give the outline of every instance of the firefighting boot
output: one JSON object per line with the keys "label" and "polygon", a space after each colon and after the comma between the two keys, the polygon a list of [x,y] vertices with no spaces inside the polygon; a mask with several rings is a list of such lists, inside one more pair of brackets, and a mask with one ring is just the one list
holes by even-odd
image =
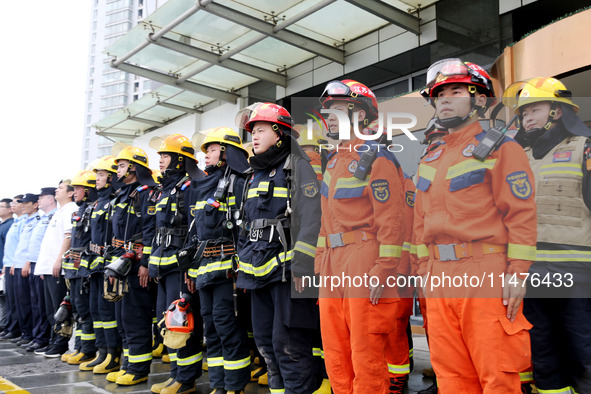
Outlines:
{"label": "firefighting boot", "polygon": [[88,361],[92,361],[95,358],[96,354],[94,353],[85,354],[85,353],[80,352],[74,356],[69,357],[67,361],[68,364],[72,365],[76,365],[81,364]]}
{"label": "firefighting boot", "polygon": [[167,387],[166,387],[159,393],[164,394],[184,394],[196,392],[196,389],[195,382],[193,382],[189,384],[183,383],[176,381],[175,381]]}
{"label": "firefighting boot", "polygon": [[106,379],[107,381],[115,383],[118,378],[122,376],[126,373],[126,370],[121,369],[121,370],[108,373],[106,377]]}
{"label": "firefighting boot", "polygon": [[401,375],[399,376],[390,378],[390,386],[388,392],[390,394],[404,394],[408,392],[407,387],[409,375]]}
{"label": "firefighting boot", "polygon": [[164,346],[162,343],[158,343],[156,347],[153,348],[152,353],[152,357],[155,358],[160,358],[163,356]]}
{"label": "firefighting boot", "polygon": [[162,354],[161,361],[164,363],[170,363],[171,361],[170,362],[170,357],[168,353],[164,353],[166,354]]}
{"label": "firefighting boot", "polygon": [[174,379],[173,378],[169,378],[165,381],[160,383],[154,384],[151,387],[151,392],[156,394],[161,393],[162,390],[170,385],[174,382]]}
{"label": "firefighting boot", "polygon": [[532,382],[523,382],[521,385],[521,393],[524,394],[538,394],[539,392],[535,386]]}
{"label": "firefighting boot", "polygon": [[210,394],[226,394],[230,392],[226,392],[226,390],[222,388],[217,388],[213,390]]}
{"label": "firefighting boot", "polygon": [[435,377],[435,374],[433,368],[426,368],[422,370],[422,375],[425,377],[431,378]]}
{"label": "firefighting boot", "polygon": [[99,348],[98,350],[99,352],[97,356],[91,361],[84,362],[80,364],[79,369],[82,371],[91,371],[95,368],[94,367],[100,364],[106,359],[107,355],[107,349],[105,348]]}
{"label": "firefighting boot", "polygon": [[331,394],[332,392],[330,383],[328,379],[323,379],[323,380],[320,387],[315,391],[314,390],[313,394]]}
{"label": "firefighting boot", "polygon": [[258,378],[258,384],[261,385],[268,386],[268,373],[266,372]]}
{"label": "firefighting boot", "polygon": [[208,371],[208,365],[207,361],[203,361],[202,364],[202,370],[204,371]]}
{"label": "firefighting boot", "polygon": [[107,348],[107,354],[103,362],[97,365],[93,369],[93,373],[97,374],[101,374],[113,372],[119,370],[121,363],[121,348]]}
{"label": "firefighting boot", "polygon": [[258,381],[259,378],[266,373],[267,373],[267,369],[265,365],[264,367],[259,367],[257,368],[253,371],[251,371],[251,381],[255,381],[254,382]]}
{"label": "firefighting boot", "polygon": [[228,391],[225,393],[230,394],[244,394],[244,391],[242,390],[238,390],[240,391]]}
{"label": "firefighting boot", "polygon": [[67,362],[68,358],[72,356],[76,356],[79,352],[80,351],[76,349],[72,351],[69,351],[63,354],[60,359],[63,362]]}
{"label": "firefighting boot", "polygon": [[135,375],[127,373],[123,374],[123,375],[118,377],[115,382],[116,384],[121,385],[128,386],[137,384],[148,380],[148,375]]}

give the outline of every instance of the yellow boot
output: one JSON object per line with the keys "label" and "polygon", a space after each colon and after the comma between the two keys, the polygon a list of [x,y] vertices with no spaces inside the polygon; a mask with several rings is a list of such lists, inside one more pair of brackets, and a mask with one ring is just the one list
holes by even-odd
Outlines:
{"label": "yellow boot", "polygon": [[164,346],[162,343],[159,343],[157,347],[152,350],[152,354],[153,358],[160,358],[163,356]]}
{"label": "yellow boot", "polygon": [[108,354],[107,349],[108,348],[99,348],[99,352],[98,354],[93,360],[84,362],[80,364],[79,369],[82,371],[93,371],[94,367],[104,362]]}
{"label": "yellow boot", "polygon": [[71,365],[78,365],[88,361],[92,361],[95,357],[96,355],[95,353],[87,354],[80,352],[75,355],[72,356],[67,359],[67,363]]}
{"label": "yellow boot", "polygon": [[203,361],[202,364],[202,370],[204,371],[208,371],[208,365],[207,361]]}
{"label": "yellow boot", "polygon": [[174,378],[170,378],[165,381],[161,383],[153,384],[151,387],[151,392],[156,394],[161,393],[162,390],[170,385],[174,382]]}
{"label": "yellow boot", "polygon": [[331,394],[331,387],[330,383],[328,379],[323,379],[321,386],[312,394]]}
{"label": "yellow boot", "polygon": [[267,372],[265,367],[265,369],[261,368],[263,367],[259,367],[252,371],[251,372],[251,377],[250,381],[257,382],[259,378],[260,377]]}
{"label": "yellow boot", "polygon": [[162,354],[161,361],[164,363],[171,363],[169,354]]}
{"label": "yellow boot", "polygon": [[191,384],[186,384],[175,381],[167,387],[163,388],[160,394],[184,394],[196,392],[196,387],[194,382]]}
{"label": "yellow boot", "polygon": [[268,373],[265,373],[259,377],[258,380],[258,384],[261,385],[268,386]]}
{"label": "yellow boot", "polygon": [[110,382],[111,382],[115,383],[117,379],[125,374],[126,372],[125,370],[121,369],[121,370],[113,372],[108,373],[106,379]]}
{"label": "yellow boot", "polygon": [[148,380],[148,375],[142,376],[141,376],[125,373],[117,378],[115,382],[119,385],[123,385],[128,386],[137,384]]}
{"label": "yellow boot", "polygon": [[109,348],[107,355],[104,361],[98,365],[93,368],[93,373],[98,374],[103,374],[113,372],[119,370],[121,363],[121,348]]}
{"label": "yellow boot", "polygon": [[69,357],[77,355],[79,352],[79,350],[76,350],[76,349],[72,351],[69,351],[63,354],[60,359],[63,362],[67,362],[67,361]]}

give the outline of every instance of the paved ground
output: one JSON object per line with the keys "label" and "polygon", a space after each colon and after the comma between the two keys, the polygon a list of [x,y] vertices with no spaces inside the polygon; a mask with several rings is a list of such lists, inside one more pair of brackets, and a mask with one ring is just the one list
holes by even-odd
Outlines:
{"label": "paved ground", "polygon": [[[142,383],[134,386],[124,387],[108,382],[103,375],[96,375],[91,372],[80,372],[77,366],[72,366],[55,359],[50,359],[29,353],[7,341],[0,341],[0,376],[33,394],[76,394],[99,393],[149,393],[151,384],[162,382],[168,378],[169,366],[155,358],[152,364],[151,373],[147,383]],[[414,371],[411,375],[409,387],[411,394],[430,386],[432,380],[422,377],[421,370],[430,366],[426,340],[423,335],[414,335],[414,355],[415,363]],[[197,383],[197,394],[209,394],[210,390],[206,371]],[[268,388],[252,383],[247,386],[246,394],[258,394],[269,393]]]}

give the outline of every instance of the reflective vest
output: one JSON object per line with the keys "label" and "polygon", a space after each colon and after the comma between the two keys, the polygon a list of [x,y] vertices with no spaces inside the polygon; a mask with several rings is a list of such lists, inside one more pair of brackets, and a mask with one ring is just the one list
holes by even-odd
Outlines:
{"label": "reflective vest", "polygon": [[[583,246],[587,247],[591,246],[591,213],[583,201],[582,188],[583,175],[582,168],[584,148],[586,137],[569,137],[552,149],[544,158],[537,160],[533,159],[531,147],[526,150],[535,179],[538,226],[538,242]],[[555,258],[538,254],[537,260],[546,261],[555,261]],[[567,261],[577,260],[575,256]],[[585,260],[589,260],[591,256],[587,256]]]}

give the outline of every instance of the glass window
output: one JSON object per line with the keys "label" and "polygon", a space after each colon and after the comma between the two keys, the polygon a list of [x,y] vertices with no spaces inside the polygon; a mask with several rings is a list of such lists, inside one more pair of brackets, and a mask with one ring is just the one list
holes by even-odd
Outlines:
{"label": "glass window", "polygon": [[412,77],[412,89],[415,90],[421,89],[425,87],[426,83],[426,73]]}
{"label": "glass window", "polygon": [[85,139],[85,144],[84,144],[86,149],[88,149],[90,146],[90,139],[86,138],[88,139]]}
{"label": "glass window", "polygon": [[106,98],[101,100],[101,108],[118,106],[123,106],[127,104],[127,97],[123,95],[112,97]]}

